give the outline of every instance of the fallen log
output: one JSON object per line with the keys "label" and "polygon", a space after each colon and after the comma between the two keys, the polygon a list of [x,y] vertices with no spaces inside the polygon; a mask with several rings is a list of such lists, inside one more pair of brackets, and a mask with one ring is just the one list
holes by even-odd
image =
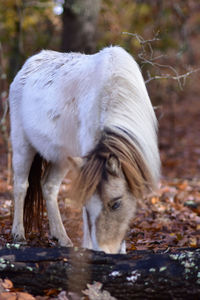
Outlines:
{"label": "fallen log", "polygon": [[103,289],[109,291],[111,295],[119,299],[125,300],[130,299],[199,299],[200,291],[200,249],[196,249],[182,250],[176,253],[154,253],[151,251],[134,251],[126,255],[122,254],[110,255],[104,253],[75,248],[25,248],[21,247],[17,249],[11,247],[0,249],[0,278],[7,278],[11,280],[16,288],[21,288],[35,295],[43,295],[47,289],[56,289],[72,291],[78,293],[85,289],[87,283],[100,282],[103,284]]}

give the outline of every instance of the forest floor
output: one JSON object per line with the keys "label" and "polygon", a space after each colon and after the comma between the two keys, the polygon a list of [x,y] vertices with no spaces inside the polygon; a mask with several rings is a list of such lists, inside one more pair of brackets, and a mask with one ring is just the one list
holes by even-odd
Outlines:
{"label": "forest floor", "polygon": [[[185,247],[200,247],[200,140],[199,136],[200,126],[200,102],[198,97],[195,93],[192,95],[186,95],[182,101],[176,102],[169,106],[169,104],[163,104],[158,113],[159,123],[159,141],[162,164],[162,178],[158,191],[146,198],[139,201],[137,215],[133,220],[129,231],[127,235],[127,251],[151,249],[154,251],[180,248]],[[0,235],[0,247],[4,246],[8,243],[12,243],[11,234],[11,229],[13,209],[13,201],[12,184],[7,182],[8,175],[6,146],[1,135],[0,138]],[[61,186],[59,197],[59,205],[65,227],[75,246],[81,246],[82,230],[81,211],[71,207],[66,195],[66,182],[64,181]],[[44,226],[44,233],[41,237],[36,231],[28,235],[28,244],[31,246],[38,246],[51,247],[57,244],[49,238],[47,217],[45,217]],[[7,289],[2,290],[2,285],[6,283],[0,283],[0,292]],[[28,298],[21,298],[19,296],[11,299],[30,299]],[[38,297],[38,299],[48,299],[48,295],[44,298]],[[68,300],[67,295],[66,298],[58,298]],[[76,299],[72,297],[68,299]],[[7,285],[12,284],[7,282]]]}

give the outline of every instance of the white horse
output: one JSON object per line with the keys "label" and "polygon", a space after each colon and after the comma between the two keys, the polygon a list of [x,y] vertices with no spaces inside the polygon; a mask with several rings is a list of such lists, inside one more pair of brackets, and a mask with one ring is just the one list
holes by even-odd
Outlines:
{"label": "white horse", "polygon": [[[110,253],[125,252],[125,245],[123,241],[131,218],[135,215],[137,199],[145,193],[155,187],[159,179],[160,163],[157,142],[157,121],[139,67],[133,58],[122,48],[116,46],[106,48],[93,55],[86,55],[78,53],[60,53],[52,51],[43,51],[28,59],[11,84],[9,97],[10,105],[11,129],[11,138],[13,150],[14,190],[15,207],[12,234],[15,241],[20,242],[25,240],[24,222],[29,231],[35,212],[39,218],[42,205],[39,201],[42,195],[46,201],[51,236],[57,239],[59,244],[66,247],[72,245],[63,225],[57,203],[57,197],[62,180],[68,174],[71,181],[70,197],[83,207],[83,218],[84,228],[83,247],[104,251]],[[41,169],[43,160],[49,162],[41,179]]]}

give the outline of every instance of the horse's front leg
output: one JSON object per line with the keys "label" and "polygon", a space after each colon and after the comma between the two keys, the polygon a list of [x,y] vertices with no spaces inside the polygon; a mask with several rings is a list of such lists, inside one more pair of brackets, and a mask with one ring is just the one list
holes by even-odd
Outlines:
{"label": "horse's front leg", "polygon": [[82,247],[90,249],[94,248],[92,246],[91,234],[90,231],[88,218],[87,211],[85,206],[83,206],[82,214],[83,222],[83,238]]}
{"label": "horse's front leg", "polygon": [[47,210],[49,222],[50,231],[52,238],[54,238],[58,240],[59,245],[68,247],[73,245],[64,228],[59,210],[57,199],[58,194],[60,185],[66,173],[66,168],[62,168],[57,165],[53,165],[48,169],[48,173],[45,176],[44,180],[42,183],[42,187],[43,195],[46,201]]}
{"label": "horse's front leg", "polygon": [[121,244],[120,250],[119,253],[124,254],[126,254],[126,243],[124,239]]}

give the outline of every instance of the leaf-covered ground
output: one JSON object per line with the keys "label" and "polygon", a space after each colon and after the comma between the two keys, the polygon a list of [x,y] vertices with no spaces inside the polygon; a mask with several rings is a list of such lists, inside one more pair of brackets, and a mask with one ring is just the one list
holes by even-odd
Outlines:
{"label": "leaf-covered ground", "polygon": [[132,223],[130,232],[128,234],[128,243],[129,249],[136,250],[152,249],[156,251],[159,249],[167,250],[168,248],[195,247],[200,246],[200,180],[189,181],[185,180],[175,180],[171,182],[163,181],[157,194],[154,195],[139,202],[139,207],[137,215]]}
{"label": "leaf-covered ground", "polygon": [[[199,136],[200,122],[200,102],[197,96],[193,95],[189,101],[184,100],[178,103],[173,103],[173,108],[168,105],[163,105],[158,113],[160,120],[160,134],[159,139],[162,163],[163,167],[162,172],[163,176],[158,191],[146,198],[138,201],[138,211],[136,216],[132,221],[129,232],[127,234],[127,250],[151,249],[155,251],[160,250],[166,251],[173,249],[187,247],[200,247],[200,140]],[[0,248],[13,241],[10,234],[11,230],[13,205],[12,184],[7,184],[7,175],[6,161],[7,157],[2,137],[0,135]],[[59,197],[59,203],[63,221],[69,235],[76,246],[81,246],[82,228],[81,214],[80,210],[70,207],[70,202],[66,196],[66,182],[64,181],[61,187]],[[36,232],[28,235],[28,242],[30,246],[42,246],[51,247],[55,245],[55,242],[49,238],[47,217],[45,217],[44,224],[44,233],[42,237]],[[1,288],[2,282],[0,288],[0,295],[1,299],[34,299],[31,295],[23,295],[13,289],[13,287]],[[37,297],[40,299],[47,299],[51,296],[55,296],[59,299],[79,299],[77,295],[62,294],[58,296],[56,291],[50,291],[46,298]],[[87,295],[85,299],[92,299]],[[12,291],[12,298],[11,295],[8,291]]]}

